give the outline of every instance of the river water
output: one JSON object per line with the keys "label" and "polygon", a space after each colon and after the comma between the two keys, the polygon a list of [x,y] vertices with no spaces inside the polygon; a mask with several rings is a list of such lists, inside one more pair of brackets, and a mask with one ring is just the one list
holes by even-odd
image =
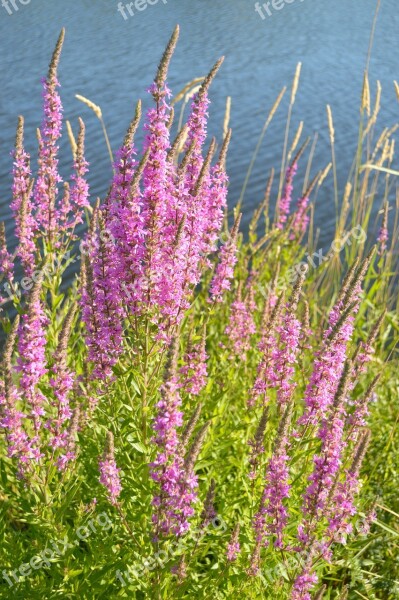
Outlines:
{"label": "river water", "polygon": [[[91,165],[90,183],[92,196],[104,196],[112,174],[100,126],[93,113],[73,97],[78,92],[101,106],[113,149],[118,148],[139,97],[148,106],[147,90],[166,42],[176,23],[181,25],[181,38],[170,68],[169,85],[176,93],[191,79],[205,74],[220,55],[227,57],[212,87],[210,134],[221,136],[226,96],[232,96],[231,122],[233,137],[228,163],[230,178],[230,207],[237,201],[250,159],[266,116],[282,86],[290,84],[298,60],[304,65],[293,117],[293,132],[300,120],[304,120],[304,137],[320,132],[313,172],[330,162],[330,151],[326,123],[325,104],[330,103],[334,115],[340,188],[344,185],[351,164],[357,138],[360,92],[376,0],[285,0],[274,0],[281,10],[256,11],[253,0],[155,0],[130,3],[130,14],[125,1],[119,4],[113,0],[15,0],[6,6],[0,6],[1,69],[0,74],[0,218],[6,221],[10,244],[14,245],[9,209],[11,154],[18,113],[25,116],[27,149],[36,156],[35,131],[41,120],[41,78],[45,73],[60,27],[66,26],[66,38],[59,72],[65,117],[71,121],[76,130],[77,117],[82,114],[87,127],[87,157]],[[370,70],[372,91],[378,78],[383,85],[383,101],[379,129],[396,121],[399,110],[392,83],[399,75],[399,14],[396,0],[382,0]],[[272,166],[279,167],[288,105],[288,93],[262,145],[245,198],[244,223],[262,197],[267,175]],[[317,200],[316,221],[321,230],[320,240],[328,240],[333,228],[332,178],[328,178]],[[66,178],[72,157],[66,138],[62,144],[61,171]]]}

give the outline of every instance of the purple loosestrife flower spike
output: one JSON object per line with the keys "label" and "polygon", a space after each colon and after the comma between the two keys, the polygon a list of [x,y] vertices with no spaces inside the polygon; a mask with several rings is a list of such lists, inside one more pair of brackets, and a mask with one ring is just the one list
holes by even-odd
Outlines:
{"label": "purple loosestrife flower spike", "polygon": [[307,271],[307,265],[303,265],[293,289],[292,295],[286,306],[280,322],[277,328],[279,339],[278,347],[275,349],[273,359],[277,376],[277,382],[274,384],[277,389],[277,401],[280,406],[287,406],[290,402],[295,390],[296,384],[293,378],[300,348],[301,334],[301,323],[296,314],[299,299]]}
{"label": "purple loosestrife flower spike", "polygon": [[357,268],[352,268],[345,279],[338,299],[329,316],[329,326],[324,333],[322,347],[316,356],[311,377],[305,393],[305,400],[306,408],[305,412],[299,420],[299,424],[306,426],[315,425],[319,417],[325,417],[334,397],[343,369],[346,357],[348,343],[353,336],[355,314],[359,310],[361,289],[360,285],[372,256],[372,254]]}
{"label": "purple loosestrife flower spike", "polygon": [[174,140],[168,153],[168,159],[171,163],[175,163],[183,145],[187,137],[188,131],[187,125],[185,123],[181,129],[176,136]]}
{"label": "purple loosestrife flower spike", "polygon": [[367,452],[368,447],[370,443],[371,435],[370,431],[366,431],[363,435],[356,448],[354,454],[352,464],[349,471],[350,474],[357,477],[359,474],[362,463]]}
{"label": "purple loosestrife flower spike", "polygon": [[265,485],[261,500],[259,509],[254,519],[253,525],[256,536],[256,540],[265,544],[271,535],[275,537],[275,546],[279,548],[283,548],[283,531],[287,523],[288,517],[288,511],[284,504],[284,500],[289,497],[290,487],[288,483],[289,475],[288,463],[289,457],[287,453],[289,444],[288,439],[288,430],[291,418],[292,407],[288,406],[285,410],[280,421],[279,428],[276,439],[273,454],[268,463],[266,468]]}
{"label": "purple loosestrife flower spike", "polygon": [[154,436],[152,440],[157,450],[156,456],[150,467],[150,473],[158,488],[152,502],[154,509],[152,520],[155,528],[155,539],[169,534],[182,535],[188,528],[188,523],[185,516],[181,514],[181,500],[179,483],[184,474],[183,459],[179,451],[179,442],[178,429],[182,424],[181,400],[179,390],[179,383],[177,373],[178,340],[173,338],[169,348],[168,364],[166,370],[164,382],[160,389],[161,398],[156,406],[157,412],[153,424]]}
{"label": "purple loosestrife flower spike", "polygon": [[38,225],[42,227],[44,235],[48,237],[49,241],[53,242],[57,229],[56,201],[58,190],[58,185],[62,180],[58,171],[58,141],[61,137],[62,117],[62,106],[60,97],[57,91],[59,84],[57,77],[57,70],[65,33],[63,28],[59,37],[51,62],[47,79],[43,80],[44,118],[40,131],[39,144],[39,166],[37,178],[34,190],[34,203],[37,210],[36,219]]}
{"label": "purple loosestrife flower spike", "polygon": [[370,528],[373,523],[377,520],[377,510],[376,512],[378,501],[376,499],[368,510],[357,529],[361,535],[366,535],[370,532]]}
{"label": "purple loosestrife flower spike", "polygon": [[198,395],[205,386],[207,379],[207,362],[208,356],[206,352],[206,327],[204,327],[200,342],[193,346],[189,346],[184,358],[185,364],[179,371],[181,375],[182,385],[185,392],[194,395]]}
{"label": "purple loosestrife flower spike", "polygon": [[181,527],[188,528],[188,518],[194,515],[194,511],[193,504],[197,502],[198,498],[196,492],[198,485],[198,481],[197,477],[194,473],[194,466],[202,447],[209,426],[209,422],[201,427],[195,438],[184,460],[182,473],[180,478],[178,491],[179,495],[179,508],[181,515]]}
{"label": "purple loosestrife flower spike", "polygon": [[13,283],[14,275],[14,266],[12,257],[7,249],[6,235],[5,230],[5,226],[3,222],[0,222],[0,275],[1,273],[9,284]]}
{"label": "purple loosestrife flower spike", "polygon": [[[279,284],[280,268],[280,263],[277,263],[272,281],[268,284],[266,288],[263,292],[263,295],[265,299],[262,315],[261,325],[262,331],[265,331],[265,327],[266,327],[271,314],[278,300],[278,296],[277,293]],[[266,295],[266,290],[268,292]]]}
{"label": "purple loosestrife flower spike", "polygon": [[287,221],[290,209],[292,198],[293,184],[293,180],[296,174],[297,170],[297,163],[295,162],[288,167],[286,172],[285,179],[285,185],[283,195],[280,201],[279,206],[279,211],[278,219],[277,228],[281,230],[283,229]]}
{"label": "purple loosestrife flower spike", "polygon": [[[63,194],[60,203],[60,207],[58,215],[59,233],[61,233],[61,231],[65,231],[69,228],[73,229],[73,224],[72,219],[68,225],[68,216],[71,210],[71,187],[69,182],[63,182]],[[61,246],[61,242],[59,237],[55,243],[57,249]],[[70,234],[70,239],[73,239],[73,233]],[[71,178],[74,176],[72,174]]]}
{"label": "purple loosestrife flower spike", "polygon": [[274,361],[275,357],[275,351],[277,343],[277,329],[280,322],[283,299],[283,295],[280,295],[270,315],[266,311],[264,321],[262,325],[262,338],[259,344],[259,350],[263,353],[257,368],[257,376],[254,384],[252,388],[248,402],[248,407],[253,407],[261,396],[265,404],[267,400],[267,391],[269,387],[274,385],[278,380],[278,373],[276,373],[275,365]]}
{"label": "purple loosestrife flower spike", "polygon": [[90,207],[89,198],[89,186],[85,176],[88,171],[88,164],[84,157],[85,126],[83,120],[79,118],[79,130],[76,153],[74,164],[74,172],[71,177],[72,183],[70,190],[70,195],[69,202],[61,206],[60,211],[60,216],[67,219],[69,210],[73,211],[70,223],[65,223],[67,227],[73,229],[79,224],[83,222],[84,209]]}
{"label": "purple loosestrife flower spike", "polygon": [[163,87],[166,81],[167,74],[170,62],[177,44],[180,32],[179,24],[178,26],[177,24],[168,43],[159,65],[156,76],[155,81],[156,86],[160,89]]}
{"label": "purple loosestrife flower spike", "polygon": [[359,266],[356,272],[354,279],[345,296],[344,302],[348,303],[354,300],[360,303],[362,292],[362,284],[367,274],[372,263],[378,246],[374,245],[366,256],[362,261]]}
{"label": "purple loosestrife flower spike", "polygon": [[248,477],[252,480],[256,478],[257,470],[260,460],[261,455],[264,453],[264,439],[269,413],[268,407],[264,407],[263,410],[262,415],[260,420],[255,434],[254,439],[249,441],[249,444],[251,448],[251,453],[249,461],[250,467],[251,465],[251,470]]}
{"label": "purple loosestrife flower spike", "polygon": [[[169,230],[175,236],[171,239],[173,251],[170,253],[170,243],[165,245],[165,251],[169,255],[163,263],[163,276],[166,281],[162,285],[165,297],[170,299],[162,309],[162,313],[169,318],[167,324],[171,326],[180,322],[185,310],[190,306],[189,299],[193,289],[199,283],[202,268],[208,264],[207,256],[215,242],[215,227],[220,229],[222,221],[221,206],[225,197],[222,189],[224,185],[217,181],[212,188],[211,161],[215,151],[216,144],[213,139],[194,185],[186,179],[194,147],[194,140],[177,171],[177,181],[171,186],[170,201],[170,216],[167,221],[170,225],[163,228],[164,232]],[[164,235],[164,242],[168,241]]]}
{"label": "purple loosestrife flower spike", "polygon": [[312,347],[310,341],[312,335],[312,331],[310,313],[309,303],[306,301],[304,301],[304,308],[302,320],[302,327],[300,349],[303,351],[307,349],[311,349]]}
{"label": "purple loosestrife flower spike", "polygon": [[236,219],[229,238],[219,251],[219,261],[215,271],[215,273],[210,286],[210,302],[222,302],[225,291],[230,289],[232,280],[234,275],[234,267],[237,261],[237,240],[239,227],[241,218],[241,213]]}
{"label": "purple loosestrife flower spike", "polygon": [[106,227],[114,239],[115,254],[114,279],[113,284],[120,295],[127,313],[134,313],[139,312],[138,302],[142,300],[141,278],[143,273],[142,264],[145,252],[145,238],[142,199],[139,182],[146,164],[147,154],[144,155],[142,163],[138,165],[135,158],[136,152],[134,144],[134,137],[141,118],[141,101],[137,103],[135,114],[126,134],[123,144],[117,153],[114,165],[114,176],[104,210]]}
{"label": "purple loosestrife flower spike", "polygon": [[295,239],[295,237],[302,237],[306,233],[307,229],[310,219],[307,213],[310,199],[308,195],[304,195],[297,201],[297,209],[294,215],[294,219],[292,225],[292,229],[293,231],[290,236],[290,239]]}
{"label": "purple loosestrife flower spike", "polygon": [[260,569],[260,561],[261,545],[261,541],[258,539],[255,544],[254,548],[251,555],[249,568],[246,570],[248,576],[253,577],[258,576]]}
{"label": "purple loosestrife flower spike", "polygon": [[183,160],[184,165],[183,174],[183,187],[187,196],[186,231],[188,242],[188,258],[184,285],[188,292],[199,282],[203,266],[212,266],[207,256],[217,249],[217,242],[222,228],[224,211],[227,205],[228,179],[225,168],[226,155],[231,137],[230,130],[225,139],[216,165],[212,167],[211,163],[216,147],[215,140],[212,140],[205,159],[201,161],[201,168],[194,186],[188,181],[186,176],[189,170],[191,158],[195,148],[194,140],[186,154],[187,160]]}
{"label": "purple loosestrife flower spike", "polygon": [[354,281],[360,262],[359,258],[356,258],[343,280],[337,299],[333,308],[331,309],[328,320],[330,326],[332,327],[336,325],[342,313],[345,303],[348,292]]}
{"label": "purple loosestrife flower spike", "polygon": [[[116,153],[116,159],[114,163],[114,176],[105,202],[104,211],[107,221],[111,225],[113,220],[120,221],[124,219],[123,213],[119,213],[120,210],[126,208],[132,198],[133,192],[138,190],[133,188],[133,184],[137,162],[135,158],[136,152],[134,144],[134,139],[141,117],[141,103],[140,99],[137,103],[134,116],[125,135],[123,143]],[[114,234],[119,241],[118,230]],[[118,223],[120,227],[122,223]]]}
{"label": "purple loosestrife flower spike", "polygon": [[308,215],[308,211],[310,198],[310,195],[320,176],[317,174],[310,184],[305,192],[298,201],[296,206],[296,210],[294,214],[292,225],[292,231],[290,235],[290,239],[292,240],[297,238],[300,239],[303,237],[307,230],[310,219]]}
{"label": "purple loosestrife flower spike", "polygon": [[217,514],[214,506],[216,485],[215,480],[211,478],[211,482],[207,492],[206,498],[205,498],[203,511],[201,513],[200,517],[201,521],[200,524],[200,528],[204,528],[215,518]]}
{"label": "purple loosestrife flower spike", "polygon": [[179,30],[176,28],[162,58],[155,81],[149,90],[154,99],[156,106],[148,111],[145,127],[147,134],[145,145],[149,153],[143,173],[144,190],[143,197],[143,213],[146,235],[146,250],[144,262],[144,275],[143,279],[144,289],[143,298],[146,309],[153,311],[153,318],[160,327],[159,338],[168,341],[168,334],[164,331],[179,322],[182,317],[180,308],[183,300],[182,295],[184,288],[184,262],[188,249],[186,235],[180,226],[186,210],[186,190],[181,190],[183,197],[176,190],[175,167],[169,159],[170,143],[170,124],[173,112],[168,102],[170,91],[166,83],[167,70],[177,41]]}
{"label": "purple loosestrife flower spike", "polygon": [[35,240],[35,233],[37,226],[33,213],[32,194],[33,179],[31,181],[31,176],[30,155],[25,151],[23,143],[24,127],[24,122],[23,117],[19,116],[14,153],[12,194],[13,196],[11,207],[15,223],[15,233],[18,240],[17,254],[23,266],[26,275],[31,276],[35,268],[35,255],[36,251]]}
{"label": "purple loosestrife flower spike", "polygon": [[118,498],[121,492],[122,488],[120,480],[120,469],[117,467],[115,459],[114,440],[112,432],[108,432],[106,446],[102,460],[99,462],[100,476],[99,482],[106,488],[110,502],[114,505],[118,503]]}
{"label": "purple loosestrife flower spike", "polygon": [[173,168],[167,158],[170,147],[170,132],[168,128],[168,122],[170,115],[170,107],[168,101],[171,92],[164,81],[161,87],[155,82],[149,90],[154,99],[156,106],[148,111],[145,126],[147,134],[145,143],[149,153],[143,172],[144,191],[143,196],[143,214],[146,233],[145,272],[145,291],[142,299],[147,307],[159,309],[165,314],[169,311],[173,313],[173,286],[168,274],[172,272],[169,258],[170,254],[170,246],[176,236],[178,224],[171,219],[173,200],[171,189],[171,183],[173,175]]}
{"label": "purple loosestrife flower spike", "polygon": [[187,153],[181,164],[179,178],[185,203],[184,228],[182,239],[177,249],[175,264],[181,266],[180,272],[181,274],[180,281],[177,281],[175,287],[177,291],[176,296],[180,298],[178,309],[178,316],[181,320],[184,309],[188,308],[190,295],[195,286],[199,283],[201,276],[201,270],[208,262],[206,256],[209,251],[209,238],[207,237],[209,218],[210,213],[208,203],[211,194],[210,171],[211,162],[216,146],[215,140],[212,140],[193,190],[184,179],[188,166]]}
{"label": "purple loosestrife flower spike", "polygon": [[353,358],[355,376],[365,372],[367,363],[371,361],[375,352],[374,345],[378,336],[381,327],[386,315],[386,311],[384,311],[377,320],[370,332],[366,342],[360,342],[357,346]]}
{"label": "purple loosestrife flower spike", "polygon": [[175,575],[177,576],[179,586],[187,577],[187,564],[186,555],[183,555],[180,560],[178,564],[176,566],[172,567],[171,572]]}
{"label": "purple loosestrife flower spike", "polygon": [[27,475],[29,462],[36,457],[36,451],[33,447],[30,439],[24,429],[24,419],[26,415],[17,408],[21,400],[21,395],[13,382],[12,370],[12,356],[19,328],[19,317],[17,314],[11,329],[6,341],[1,365],[2,377],[0,381],[0,428],[4,431],[7,444],[7,452],[8,456],[17,462],[19,478]]}
{"label": "purple loosestrife flower spike", "polygon": [[77,404],[72,414],[69,427],[67,431],[66,441],[63,454],[60,455],[57,460],[57,466],[60,471],[63,471],[71,461],[75,460],[76,456],[76,448],[77,446],[76,437],[79,430],[79,425],[81,413],[79,404]]}
{"label": "purple loosestrife flower spike", "polygon": [[123,311],[120,293],[117,265],[115,261],[115,250],[114,241],[109,231],[106,230],[103,215],[99,212],[97,207],[93,213],[92,224],[87,241],[87,247],[91,264],[87,263],[87,274],[86,286],[82,293],[83,318],[87,331],[87,341],[89,349],[89,358],[94,364],[93,377],[106,381],[112,374],[112,368],[116,363],[122,350],[122,329]]}
{"label": "purple loosestrife flower spike", "polygon": [[210,175],[210,188],[206,198],[207,202],[203,209],[204,223],[204,242],[203,251],[205,255],[214,252],[217,247],[217,241],[222,228],[224,213],[227,206],[228,178],[226,171],[226,157],[232,134],[230,129],[225,138],[219,155],[217,164],[211,168]]}
{"label": "purple loosestrife flower spike", "polygon": [[388,223],[388,219],[389,203],[386,201],[384,204],[383,220],[381,226],[378,236],[377,240],[378,246],[378,254],[383,255],[387,248],[387,244],[389,239]]}
{"label": "purple loosestrife flower spike", "polygon": [[204,93],[195,97],[191,107],[191,113],[187,122],[187,137],[185,147],[188,156],[187,167],[185,173],[186,184],[189,190],[193,190],[201,171],[204,161],[202,154],[202,149],[206,139],[209,101],[207,90]]}
{"label": "purple loosestrife flower spike", "polygon": [[332,542],[337,542],[344,543],[346,535],[352,532],[352,527],[351,520],[357,511],[354,501],[355,496],[358,492],[360,487],[359,476],[360,469],[370,441],[370,432],[366,431],[360,439],[354,453],[352,464],[346,474],[346,479],[342,482],[338,483],[334,491],[330,509],[330,515],[328,527],[328,533]]}
{"label": "purple loosestrife flower spike", "polygon": [[231,306],[230,313],[229,322],[225,330],[226,335],[228,336],[232,345],[234,354],[241,358],[245,358],[246,352],[250,350],[251,346],[250,342],[252,334],[256,333],[256,326],[253,318],[256,308],[253,296],[253,288],[250,286],[246,297],[243,301],[242,294],[242,282],[240,282],[237,290],[237,294],[235,299]]}
{"label": "purple loosestrife flower spike", "polygon": [[356,440],[361,432],[361,428],[365,426],[367,417],[369,414],[369,405],[374,397],[375,389],[381,378],[381,374],[378,374],[373,380],[367,389],[364,397],[359,398],[355,403],[353,413],[347,418],[350,426],[351,437]]}
{"label": "purple loosestrife flower spike", "polygon": [[[44,274],[42,270],[38,276],[29,297],[26,311],[22,318],[19,328],[19,337],[18,348],[19,356],[17,369],[20,374],[20,387],[27,406],[30,411],[29,415],[33,420],[34,429],[37,437],[42,425],[41,418],[44,414],[44,408],[46,400],[42,392],[38,389],[38,385],[43,375],[47,373],[45,352],[46,346],[46,338],[45,327],[48,322],[41,298],[41,294]],[[39,459],[39,454],[35,457]]]}
{"label": "purple loosestrife flower spike", "polygon": [[291,593],[290,600],[312,600],[311,597],[310,592],[317,583],[318,579],[316,575],[311,573],[309,569],[305,567],[301,574],[295,580],[293,588]]}
{"label": "purple loosestrife flower spike", "polygon": [[283,230],[287,222],[291,207],[293,187],[293,181],[297,171],[299,160],[303,153],[309,141],[308,138],[301,147],[292,161],[291,165],[289,165],[286,171],[285,184],[282,196],[278,204],[277,211],[278,216],[277,225],[277,229]]}
{"label": "purple loosestrife flower spike", "polygon": [[68,343],[71,333],[74,319],[76,312],[76,306],[72,305],[71,309],[68,312],[62,327],[57,348],[54,354],[54,361],[51,369],[50,382],[55,398],[54,404],[56,412],[56,417],[50,420],[47,426],[50,431],[50,445],[53,449],[64,448],[67,446],[69,435],[67,430],[65,430],[65,424],[72,418],[72,411],[70,407],[70,395],[75,383],[75,378],[73,372],[68,366],[68,355],[67,351]]}
{"label": "purple loosestrife flower spike", "polygon": [[241,524],[237,523],[234,528],[229,542],[227,546],[227,551],[226,553],[228,562],[234,562],[237,558],[240,552],[240,545],[239,541],[240,525]]}
{"label": "purple loosestrife flower spike", "polygon": [[[83,256],[82,261],[82,275],[84,275],[81,280],[81,295],[82,319],[85,325],[86,331],[86,342],[88,349],[88,359],[95,365],[93,375],[102,379],[107,379],[111,373],[111,369],[109,363],[109,358],[104,347],[101,333],[102,325],[102,318],[100,313],[97,308],[97,291],[94,286],[94,281],[93,270],[88,256]],[[94,232],[90,232],[88,240],[90,245],[86,246],[92,250],[93,246],[90,242],[94,235]],[[97,218],[96,214],[97,210],[95,207],[93,215],[93,220]]]}
{"label": "purple loosestrife flower spike", "polygon": [[351,369],[351,363],[346,361],[330,413],[324,417],[318,432],[318,436],[321,441],[321,448],[319,453],[314,456],[314,469],[309,478],[310,483],[305,492],[302,509],[306,521],[299,527],[299,537],[302,542],[308,537],[315,520],[325,513],[337,474],[341,466],[344,447],[345,405],[346,405],[348,389],[350,385]]}
{"label": "purple loosestrife flower spike", "polygon": [[11,363],[19,328],[20,318],[18,313],[15,318],[10,331],[6,339],[2,359],[1,365],[1,369],[3,377],[0,381],[0,385],[2,390],[2,393],[7,394],[13,385],[12,372],[12,368]]}
{"label": "purple loosestrife flower spike", "polygon": [[207,122],[209,102],[208,93],[209,88],[220,67],[224,59],[222,56],[216,63],[204,81],[198,93],[194,98],[187,124],[188,133],[186,143],[186,151],[190,150],[190,156],[187,168],[187,184],[189,189],[193,189],[198,178],[203,165],[202,150],[207,134]]}

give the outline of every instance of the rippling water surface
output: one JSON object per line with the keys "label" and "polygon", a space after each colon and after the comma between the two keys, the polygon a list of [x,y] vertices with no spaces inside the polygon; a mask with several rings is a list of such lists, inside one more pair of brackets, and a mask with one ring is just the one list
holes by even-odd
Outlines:
{"label": "rippling water surface", "polygon": [[[27,148],[35,154],[35,130],[41,119],[41,76],[45,74],[49,58],[60,28],[65,25],[67,33],[60,69],[65,116],[76,127],[77,116],[82,115],[87,125],[87,157],[91,164],[90,180],[92,196],[103,196],[108,186],[111,170],[99,123],[91,111],[77,101],[73,94],[79,93],[93,100],[102,107],[112,146],[116,149],[131,118],[136,100],[140,98],[149,106],[145,91],[150,83],[164,46],[175,24],[181,25],[181,38],[171,66],[169,82],[175,93],[196,76],[204,75],[219,56],[225,55],[226,60],[212,88],[210,134],[221,136],[226,95],[232,96],[232,114],[233,140],[228,163],[231,182],[230,205],[234,204],[239,196],[249,161],[265,118],[282,86],[290,83],[298,60],[303,63],[302,76],[293,118],[293,131],[300,120],[305,120],[304,136],[320,131],[313,171],[329,163],[330,155],[326,125],[325,104],[330,103],[334,113],[340,186],[344,184],[352,159],[357,137],[360,92],[375,4],[374,0],[297,0],[263,20],[255,11],[253,0],[161,0],[124,20],[114,0],[32,0],[23,6],[15,0],[20,9],[10,15],[0,5],[0,38],[2,47],[0,81],[0,200],[0,218],[6,220],[9,237],[12,242],[12,225],[9,218],[10,156],[18,113],[25,115]],[[383,103],[379,127],[390,125],[396,120],[399,108],[396,101],[392,81],[399,78],[399,57],[397,0],[382,0],[370,70],[372,86],[378,78],[383,85]],[[262,196],[266,177],[272,165],[279,168],[288,101],[288,97],[279,110],[262,146],[245,198],[244,215],[246,221]],[[321,229],[321,240],[327,240],[332,232],[334,211],[330,179],[317,199],[317,223]],[[61,170],[67,178],[71,158],[68,142],[63,140]]]}

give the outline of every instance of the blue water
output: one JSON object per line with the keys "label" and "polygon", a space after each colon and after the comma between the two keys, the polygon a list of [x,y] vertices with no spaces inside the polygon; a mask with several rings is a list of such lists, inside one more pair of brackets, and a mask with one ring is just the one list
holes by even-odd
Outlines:
{"label": "blue water", "polygon": [[[171,65],[169,84],[176,93],[191,79],[205,74],[219,56],[224,55],[226,60],[212,88],[210,135],[221,136],[226,96],[232,96],[231,125],[233,129],[233,140],[228,161],[231,207],[237,201],[251,156],[266,115],[283,85],[290,84],[297,62],[303,61],[302,76],[293,117],[293,132],[301,119],[305,122],[304,137],[320,132],[313,172],[327,164],[330,158],[326,121],[325,105],[330,102],[334,115],[339,175],[339,184],[343,186],[350,168],[356,143],[362,79],[376,0],[296,0],[262,20],[255,11],[253,0],[160,0],[124,20],[115,0],[26,0],[14,0],[19,11],[13,10],[9,1],[11,15],[0,5],[1,68],[0,73],[0,200],[0,218],[6,220],[11,247],[14,243],[8,210],[11,160],[9,153],[13,143],[18,113],[25,116],[27,149],[36,156],[35,131],[41,120],[41,80],[60,29],[64,25],[67,33],[59,72],[65,115],[76,128],[77,118],[81,114],[87,126],[87,157],[91,164],[90,183],[93,196],[104,196],[108,186],[111,170],[100,126],[92,112],[75,99],[75,93],[81,93],[101,106],[113,149],[118,148],[139,97],[148,106],[146,93],[167,40],[176,23],[181,25],[181,38]],[[378,78],[383,85],[383,103],[378,129],[396,122],[399,110],[392,83],[399,75],[399,17],[396,0],[382,0],[370,70],[372,91]],[[244,221],[248,220],[253,209],[262,197],[267,175],[272,166],[279,168],[288,102],[288,93],[263,143],[245,198]],[[330,177],[318,197],[316,222],[321,227],[321,241],[329,238],[333,225],[333,201]],[[66,178],[72,158],[65,138],[62,148],[61,171]]]}

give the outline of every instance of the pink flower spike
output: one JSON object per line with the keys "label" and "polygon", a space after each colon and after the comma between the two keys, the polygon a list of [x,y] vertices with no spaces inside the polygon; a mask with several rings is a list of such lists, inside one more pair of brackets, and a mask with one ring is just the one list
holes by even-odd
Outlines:
{"label": "pink flower spike", "polygon": [[280,200],[278,207],[278,217],[277,228],[281,230],[283,229],[288,219],[292,198],[293,184],[293,180],[296,174],[298,165],[297,166],[297,162],[293,162],[293,164],[287,168],[285,181],[285,185],[282,198]]}
{"label": "pink flower spike", "polygon": [[383,255],[386,250],[387,250],[387,246],[389,239],[388,223],[388,219],[389,203],[385,201],[384,208],[383,219],[379,233],[377,238],[377,242],[379,246],[378,251],[379,255]]}
{"label": "pink flower spike", "polygon": [[112,433],[108,431],[107,438],[107,442],[103,457],[103,459],[99,462],[100,474],[100,483],[106,488],[110,502],[114,505],[117,505],[117,500],[121,492],[122,488],[119,475],[120,471],[116,464],[114,453],[114,439]]}
{"label": "pink flower spike", "polygon": [[225,291],[229,290],[231,286],[231,281],[234,275],[234,267],[237,262],[237,240],[239,227],[241,218],[241,213],[236,219],[229,238],[219,251],[219,262],[216,268],[215,274],[211,282],[210,289],[210,297],[209,302],[222,302]]}
{"label": "pink flower spike", "polygon": [[12,188],[13,196],[11,207],[15,223],[15,234],[19,242],[17,248],[17,255],[21,262],[26,276],[31,276],[35,268],[35,255],[36,251],[35,238],[35,233],[37,229],[36,221],[33,215],[32,190],[33,181],[31,178],[30,155],[25,151],[23,144],[23,137],[24,121],[22,117],[19,118],[15,145],[13,171],[12,170],[13,182]]}

